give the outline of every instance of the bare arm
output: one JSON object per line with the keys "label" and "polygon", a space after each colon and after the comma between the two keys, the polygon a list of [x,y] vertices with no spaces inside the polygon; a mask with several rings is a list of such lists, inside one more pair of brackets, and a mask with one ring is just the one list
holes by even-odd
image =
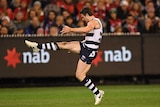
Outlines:
{"label": "bare arm", "polygon": [[[69,33],[70,32],[83,33],[87,33],[95,28],[96,28],[98,22],[95,20],[93,20],[89,22],[88,23],[86,27],[74,28],[73,28],[66,26],[64,26],[61,32],[63,33],[61,34]],[[98,25],[99,25],[99,24],[98,23]]]}

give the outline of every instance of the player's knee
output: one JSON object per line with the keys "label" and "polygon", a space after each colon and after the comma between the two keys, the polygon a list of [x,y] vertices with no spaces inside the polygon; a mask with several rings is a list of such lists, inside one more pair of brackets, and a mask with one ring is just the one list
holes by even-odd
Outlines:
{"label": "player's knee", "polygon": [[61,42],[60,45],[64,47],[67,43],[68,42]]}
{"label": "player's knee", "polygon": [[76,73],[75,75],[77,79],[81,81],[82,80],[84,80],[82,79],[86,76],[84,75],[86,74],[77,72]]}
{"label": "player's knee", "polygon": [[65,48],[67,44],[67,42],[59,42],[58,45],[61,49],[65,49]]}
{"label": "player's knee", "polygon": [[80,76],[80,74],[76,72],[75,77],[76,75],[77,80]]}

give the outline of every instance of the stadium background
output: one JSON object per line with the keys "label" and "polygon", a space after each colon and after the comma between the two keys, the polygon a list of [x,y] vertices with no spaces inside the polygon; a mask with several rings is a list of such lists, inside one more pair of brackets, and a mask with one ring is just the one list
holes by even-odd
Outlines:
{"label": "stadium background", "polygon": [[[50,51],[41,51],[38,53],[33,53],[31,49],[25,46],[24,41],[26,39],[40,42],[40,43],[44,42],[53,41],[62,41],[81,40],[85,37],[81,36],[58,36],[56,37],[1,37],[0,42],[0,47],[1,51],[0,58],[1,61],[0,68],[1,87],[10,86],[46,86],[69,85],[80,85],[74,76],[75,71],[77,62],[79,56],[76,54],[71,54],[64,50],[56,52]],[[93,61],[91,70],[88,75],[92,78],[99,84],[103,85],[108,84],[145,84],[160,83],[159,75],[160,76],[159,66],[160,62],[160,55],[159,57],[160,52],[159,48],[160,44],[160,38],[158,34],[150,35],[145,34],[141,35],[129,35],[124,34],[120,36],[104,34],[102,43],[100,46],[99,52],[97,58]]]}
{"label": "stadium background", "polygon": [[[55,41],[59,41],[82,40],[84,34],[76,34],[72,33],[65,36],[61,35],[60,33],[63,24],[73,27],[80,27],[86,25],[80,19],[79,11],[85,6],[92,8],[93,12],[96,17],[100,18],[103,23],[104,33],[99,55],[93,65],[89,74],[89,76],[95,79],[98,84],[103,84],[114,83],[118,84],[129,83],[133,84],[142,83],[159,83],[159,78],[160,74],[159,67],[160,63],[159,48],[160,38],[159,34],[160,30],[160,20],[159,16],[160,4],[159,0],[83,0],[0,0],[0,47],[1,51],[0,58],[0,74],[1,82],[0,80],[1,87],[12,86],[35,86],[44,85],[48,86],[59,85],[79,85],[79,83],[74,76],[78,55],[72,54],[62,51],[56,53],[49,51],[40,52],[39,54],[35,54],[25,46],[24,41],[26,39],[40,42]],[[127,61],[123,58],[128,57],[126,51],[131,53],[131,59]],[[106,52],[112,52],[107,57]],[[114,60],[110,59],[112,54]],[[109,57],[109,61],[105,60]],[[47,59],[49,56],[49,62]],[[26,54],[30,56],[25,56]]]}

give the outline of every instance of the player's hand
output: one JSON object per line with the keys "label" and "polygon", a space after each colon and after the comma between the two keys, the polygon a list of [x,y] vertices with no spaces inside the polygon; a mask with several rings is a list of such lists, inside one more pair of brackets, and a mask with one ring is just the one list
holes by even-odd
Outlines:
{"label": "player's hand", "polygon": [[71,32],[71,28],[68,26],[64,25],[61,31],[62,35],[63,34]]}

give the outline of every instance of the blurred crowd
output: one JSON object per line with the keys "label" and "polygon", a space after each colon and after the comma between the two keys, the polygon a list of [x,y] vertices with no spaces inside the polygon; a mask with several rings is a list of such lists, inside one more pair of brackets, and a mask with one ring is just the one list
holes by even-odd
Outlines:
{"label": "blurred crowd", "polygon": [[0,35],[15,34],[34,34],[50,36],[54,36],[59,35],[63,25],[67,25],[71,27],[81,27],[87,25],[81,20],[79,12],[85,6],[91,8],[95,16],[101,20],[103,24],[103,28],[105,33],[123,33],[121,32],[134,33],[138,32],[143,33],[160,33],[160,0],[0,0]]}

